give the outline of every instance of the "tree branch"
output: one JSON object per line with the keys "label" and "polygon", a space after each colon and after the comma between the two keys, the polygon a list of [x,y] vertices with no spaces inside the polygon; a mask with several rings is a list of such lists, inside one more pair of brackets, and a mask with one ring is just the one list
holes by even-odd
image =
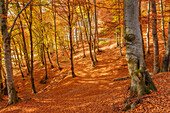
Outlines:
{"label": "tree branch", "polygon": [[27,7],[31,2],[33,0],[30,0],[24,7],[22,10],[21,8],[21,10],[16,17],[11,28],[9,33],[8,36],[11,37],[12,31],[19,16],[22,12],[22,11],[27,8]]}

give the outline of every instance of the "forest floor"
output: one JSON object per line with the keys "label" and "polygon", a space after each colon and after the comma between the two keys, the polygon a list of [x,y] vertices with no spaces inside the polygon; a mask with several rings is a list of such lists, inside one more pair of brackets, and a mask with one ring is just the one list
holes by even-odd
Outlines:
{"label": "forest floor", "polygon": [[[128,68],[125,56],[125,48],[121,48],[124,56],[120,57],[119,48],[116,48],[116,43],[113,41],[103,41],[102,45],[100,46],[101,52],[97,54],[98,61],[95,67],[91,68],[91,64],[90,59],[88,53],[85,54],[88,57],[82,58],[82,49],[76,49],[76,53],[74,56],[74,60],[75,72],[78,77],[72,78],[70,72],[70,62],[66,55],[65,56],[59,55],[60,64],[63,69],[59,71],[54,64],[55,68],[51,69],[48,61],[48,79],[46,84],[40,84],[41,78],[45,75],[44,68],[37,60],[34,64],[34,69],[35,85],[37,93],[35,94],[32,93],[30,81],[30,76],[26,75],[26,67],[24,73],[26,80],[23,81],[21,78],[21,74],[16,70],[14,73],[15,84],[18,96],[23,100],[18,103],[5,108],[8,98],[7,96],[3,96],[4,100],[0,102],[0,112],[3,113],[55,113],[116,113],[120,112],[122,113],[121,109],[125,106],[124,101],[128,98],[129,94],[128,88],[130,85],[130,80],[120,80],[118,78],[129,77]],[[170,73],[160,73],[152,76],[153,80],[159,92],[153,92],[149,95],[145,95],[141,100],[141,104],[138,104],[134,110],[125,111],[128,113],[130,112],[135,113],[139,112],[142,113],[156,113],[160,112],[162,113],[166,113],[170,112],[170,89],[169,85],[170,81],[169,77]],[[150,73],[153,69],[153,49],[151,49],[151,55],[146,56],[146,63]],[[163,49],[163,43],[160,43],[160,61],[162,62],[164,50]],[[55,57],[52,62],[55,64]]]}

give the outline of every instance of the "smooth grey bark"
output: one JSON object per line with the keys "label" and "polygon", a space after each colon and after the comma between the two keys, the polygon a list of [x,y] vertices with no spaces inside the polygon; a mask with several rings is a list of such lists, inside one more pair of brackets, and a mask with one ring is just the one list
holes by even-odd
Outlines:
{"label": "smooth grey bark", "polygon": [[11,42],[10,37],[10,33],[8,33],[7,24],[7,7],[5,5],[5,0],[1,0],[0,3],[0,12],[1,16],[0,17],[0,21],[1,33],[3,41],[4,57],[5,61],[6,73],[6,78],[8,93],[8,105],[14,104],[18,102],[19,100],[19,99],[16,92],[14,83],[13,74],[12,66],[11,57],[11,50],[10,46]]}
{"label": "smooth grey bark", "polygon": [[146,45],[147,43],[146,52],[149,56],[150,54],[150,48],[149,44],[150,40],[149,42],[150,29],[150,0],[148,0],[148,4],[147,17],[147,32]]}
{"label": "smooth grey bark", "polygon": [[163,5],[162,0],[160,0],[160,4],[161,16],[162,16],[161,20],[162,34],[164,42],[164,49],[166,49],[166,45],[165,34],[164,22],[164,18]]}
{"label": "smooth grey bark", "polygon": [[[124,1],[125,15],[125,29],[126,33],[125,37],[126,41],[126,58],[127,60],[129,73],[131,77],[131,86],[130,90],[131,90],[130,94],[130,98],[133,98],[137,93],[137,95],[139,98],[143,96],[146,92],[145,91],[148,86],[150,90],[152,87],[154,91],[156,88],[153,83],[151,78],[148,73],[145,63],[143,55],[142,44],[142,38],[140,29],[139,18],[136,17],[139,17],[139,10],[138,5],[139,7],[138,0],[126,0]],[[130,104],[130,108],[133,109],[136,105],[138,101],[136,101],[131,104],[131,103],[126,106],[129,106]],[[129,108],[125,107],[126,108],[122,110],[126,110]]]}
{"label": "smooth grey bark", "polygon": [[169,26],[168,30],[169,28],[168,33],[168,42],[165,52],[162,64],[161,71],[162,72],[169,72],[170,70],[170,17],[169,20]]}
{"label": "smooth grey bark", "polygon": [[160,69],[159,58],[159,47],[158,43],[157,30],[157,13],[155,0],[153,0],[151,1],[152,13],[152,34],[153,40],[154,54],[154,62],[153,66],[154,70],[153,68],[153,74],[155,74],[159,73]]}

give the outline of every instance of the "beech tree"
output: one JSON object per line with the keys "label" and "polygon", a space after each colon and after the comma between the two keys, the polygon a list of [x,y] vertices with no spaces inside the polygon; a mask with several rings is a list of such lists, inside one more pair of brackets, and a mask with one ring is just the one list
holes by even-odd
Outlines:
{"label": "beech tree", "polygon": [[169,19],[169,23],[168,36],[168,41],[166,49],[163,60],[161,70],[163,72],[169,72],[170,70],[170,17]]}
{"label": "beech tree", "polygon": [[148,5],[147,9],[148,7],[147,14],[147,36],[146,41],[147,45],[146,49],[147,48],[146,52],[149,56],[150,54],[149,41],[149,36],[150,32],[149,34],[150,28],[150,0],[148,0]]}
{"label": "beech tree", "polygon": [[151,0],[152,15],[152,36],[153,40],[154,54],[154,61],[153,68],[154,66],[153,73],[154,74],[155,74],[159,72],[160,71],[159,56],[159,47],[158,43],[157,30],[157,13],[155,0]]}
{"label": "beech tree", "polygon": [[[138,98],[139,98],[143,96],[145,94],[151,89],[156,91],[157,90],[153,82],[152,81],[151,77],[150,77],[146,67],[143,55],[142,44],[142,38],[140,29],[139,18],[139,10],[138,5],[139,7],[138,0],[126,0],[124,1],[125,15],[125,28],[126,32],[125,36],[126,42],[126,58],[127,60],[129,73],[131,77],[130,96],[130,98],[134,97],[136,94]],[[133,104],[129,103],[128,104],[123,110],[132,109],[135,107],[138,102],[138,100],[137,100],[132,103]]]}
{"label": "beech tree", "polygon": [[14,83],[13,74],[12,68],[11,55],[11,50],[10,45],[11,41],[10,38],[10,34],[8,33],[7,22],[7,5],[5,5],[5,0],[1,0],[0,3],[0,11],[1,17],[0,15],[0,20],[1,26],[0,24],[1,29],[1,33],[3,40],[4,57],[5,59],[6,75],[8,94],[8,99],[9,97],[8,104],[9,105],[15,103],[17,103],[19,99],[16,92]]}

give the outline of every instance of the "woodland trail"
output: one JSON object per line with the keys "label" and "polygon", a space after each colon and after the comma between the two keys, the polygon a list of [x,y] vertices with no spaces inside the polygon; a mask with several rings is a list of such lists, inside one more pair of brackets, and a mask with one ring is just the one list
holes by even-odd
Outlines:
{"label": "woodland trail", "polygon": [[[117,113],[123,108],[125,99],[128,97],[129,93],[128,88],[130,84],[130,80],[118,81],[113,80],[129,76],[128,69],[125,57],[126,56],[120,57],[119,52],[119,48],[116,48],[116,45],[112,43],[104,43],[101,48],[102,52],[97,54],[98,62],[94,68],[90,69],[91,65],[89,55],[85,58],[79,55],[82,52],[76,53],[80,56],[74,58],[75,66],[75,70],[77,77],[72,78],[69,71],[70,66],[67,57],[60,61],[61,67],[64,68],[60,71],[55,68],[52,69],[48,68],[48,79],[46,84],[40,84],[39,82],[44,74],[44,68],[39,63],[35,64],[35,70],[34,74],[35,78],[35,84],[38,94],[31,94],[30,80],[28,76],[25,81],[18,79],[21,78],[20,72],[15,74],[15,80],[17,79],[19,81],[15,81],[18,94],[22,101],[14,105],[4,108],[7,102],[7,97],[3,97],[6,99],[0,103],[0,112],[3,113],[45,113],[43,112],[50,113]],[[132,112],[137,112],[138,110],[141,112],[145,112],[149,111],[154,112],[160,110],[164,112],[168,112],[169,105],[168,104],[169,96],[168,98],[169,92],[168,85],[165,84],[170,83],[168,78],[169,73],[165,73],[163,74],[159,74],[153,77],[156,78],[162,78],[164,74],[163,84],[159,79],[154,80],[160,92],[154,92],[143,100],[143,104],[136,107]],[[123,54],[125,56],[125,48],[122,48]],[[151,104],[146,103],[150,100],[151,98]],[[159,97],[155,96],[159,94]],[[155,98],[158,99],[156,102]],[[163,90],[168,89],[165,91]],[[55,59],[52,60],[55,61]],[[165,86],[163,87],[161,85]]]}

